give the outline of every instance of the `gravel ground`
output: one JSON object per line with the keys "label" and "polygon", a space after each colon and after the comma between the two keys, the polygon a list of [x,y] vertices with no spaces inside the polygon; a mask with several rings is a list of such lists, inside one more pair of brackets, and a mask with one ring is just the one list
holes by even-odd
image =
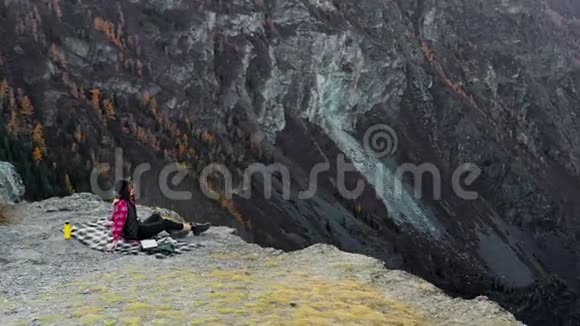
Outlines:
{"label": "gravel ground", "polygon": [[[512,316],[484,297],[470,301],[449,298],[431,284],[404,272],[385,270],[380,262],[364,256],[344,253],[331,246],[318,245],[292,254],[245,243],[228,228],[216,227],[203,236],[189,239],[205,246],[190,253],[162,260],[147,256],[123,256],[92,251],[75,241],[63,241],[60,229],[65,220],[75,222],[100,217],[110,213],[110,205],[91,195],[79,194],[72,197],[16,206],[10,212],[13,223],[0,226],[1,265],[0,294],[0,325],[165,325],[324,325],[328,324],[399,325],[519,325]],[[139,207],[140,214],[147,215],[151,208]]]}

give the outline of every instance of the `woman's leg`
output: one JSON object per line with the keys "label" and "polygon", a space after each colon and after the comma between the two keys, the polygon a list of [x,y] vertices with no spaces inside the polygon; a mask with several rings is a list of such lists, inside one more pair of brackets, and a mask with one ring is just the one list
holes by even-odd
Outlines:
{"label": "woman's leg", "polygon": [[139,225],[139,229],[138,231],[140,240],[152,238],[158,234],[163,231],[189,231],[192,227],[188,224],[183,224],[164,219],[160,219],[162,220],[152,223],[143,223]]}
{"label": "woman's leg", "polygon": [[163,220],[163,219],[159,214],[155,213],[141,223],[145,224],[149,224],[159,222]]}

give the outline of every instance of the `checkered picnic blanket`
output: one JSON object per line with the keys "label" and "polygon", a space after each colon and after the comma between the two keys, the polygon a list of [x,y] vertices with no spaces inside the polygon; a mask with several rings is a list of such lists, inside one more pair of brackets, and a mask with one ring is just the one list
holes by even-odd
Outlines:
{"label": "checkered picnic blanket", "polygon": [[[110,225],[110,221],[106,219],[100,219],[92,222],[81,223],[73,225],[72,230],[72,236],[91,249],[107,252],[106,245],[111,242],[112,238]],[[174,245],[175,249],[174,254],[181,254],[194,250],[192,249],[203,247],[203,245],[184,241],[176,240],[168,236],[158,236],[154,239],[161,245],[169,242]],[[114,252],[127,255],[149,254],[142,250],[141,246],[139,241],[132,241],[120,239],[118,244]],[[158,258],[166,258],[167,254],[157,253],[154,255]]]}

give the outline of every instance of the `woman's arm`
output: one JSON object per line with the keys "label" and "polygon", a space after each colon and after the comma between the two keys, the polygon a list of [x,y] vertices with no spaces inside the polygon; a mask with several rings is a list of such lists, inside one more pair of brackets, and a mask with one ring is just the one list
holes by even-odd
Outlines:
{"label": "woman's arm", "polygon": [[111,219],[112,221],[112,235],[113,241],[117,241],[121,236],[124,228],[128,213],[127,204],[123,199],[114,204],[114,209],[113,214]]}

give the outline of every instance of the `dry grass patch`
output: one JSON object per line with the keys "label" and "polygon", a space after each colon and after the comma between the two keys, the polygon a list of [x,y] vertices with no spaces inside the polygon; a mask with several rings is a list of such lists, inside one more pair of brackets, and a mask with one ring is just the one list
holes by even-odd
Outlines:
{"label": "dry grass patch", "polygon": [[[122,270],[114,277],[107,278],[106,287],[101,286],[103,279],[97,276],[89,282],[73,283],[58,290],[70,293],[71,317],[77,320],[79,324],[139,325],[143,324],[162,325],[322,325],[346,324],[353,325],[429,325],[428,319],[414,308],[396,300],[385,297],[381,292],[361,282],[345,278],[337,279],[321,275],[310,275],[305,270],[295,271],[273,267],[275,260],[263,262],[272,267],[258,266],[254,269],[218,269],[204,273],[196,273],[183,270],[172,269],[163,272],[154,270],[145,272],[129,268]],[[58,317],[46,316],[47,324],[59,324]],[[82,300],[73,298],[82,292]],[[50,301],[58,300],[58,296],[52,296]],[[112,307],[105,310],[97,307]],[[346,270],[351,266],[345,265]]]}

